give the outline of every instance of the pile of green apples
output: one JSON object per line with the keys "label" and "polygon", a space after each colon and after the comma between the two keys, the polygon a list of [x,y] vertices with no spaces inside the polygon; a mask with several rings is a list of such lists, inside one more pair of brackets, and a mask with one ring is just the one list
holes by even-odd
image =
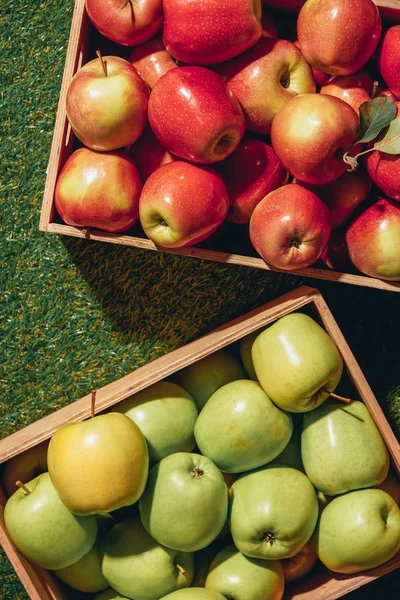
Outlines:
{"label": "pile of green apples", "polygon": [[135,600],[281,600],[286,584],[308,574],[318,562],[336,573],[352,574],[372,569],[393,558],[400,548],[400,482],[390,471],[389,452],[364,402],[344,398],[335,393],[343,372],[343,358],[331,337],[310,315],[295,311],[241,339],[240,344],[213,353],[116,404],[111,411],[81,422],[63,424],[49,441],[6,463],[2,484],[10,495],[3,514],[9,535],[20,552],[34,564],[50,570],[65,583],[80,592],[96,594],[96,600],[127,598]]}

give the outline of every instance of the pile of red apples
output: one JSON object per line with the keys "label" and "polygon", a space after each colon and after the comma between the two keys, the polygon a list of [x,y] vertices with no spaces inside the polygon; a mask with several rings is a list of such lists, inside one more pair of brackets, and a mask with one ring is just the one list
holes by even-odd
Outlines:
{"label": "pile of red apples", "polygon": [[181,0],[86,0],[86,14],[101,36],[115,43],[115,55],[103,56],[100,51],[74,75],[67,92],[66,111],[71,128],[82,145],[69,156],[56,182],[55,205],[60,217],[69,225],[115,232],[126,232],[139,220],[146,235],[160,248],[178,248],[203,242],[227,220],[239,224],[239,234],[250,239],[255,249],[271,268],[287,271],[306,267],[322,261],[331,269],[361,273],[385,280],[400,281],[400,26],[384,24],[373,0],[211,0],[193,1]]}

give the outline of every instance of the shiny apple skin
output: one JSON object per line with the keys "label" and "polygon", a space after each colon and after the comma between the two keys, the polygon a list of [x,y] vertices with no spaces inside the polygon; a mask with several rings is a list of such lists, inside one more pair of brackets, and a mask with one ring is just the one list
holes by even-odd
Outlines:
{"label": "shiny apple skin", "polygon": [[297,554],[290,558],[284,559],[280,562],[283,568],[285,582],[288,583],[299,580],[307,575],[315,566],[318,560],[316,552],[313,546],[312,540],[309,540]]}
{"label": "shiny apple skin", "polygon": [[366,200],[371,189],[372,182],[369,176],[360,165],[357,170],[353,172],[346,171],[330,184],[321,186],[305,184],[304,185],[319,196],[329,208],[331,220],[331,224],[333,229],[339,228],[346,223],[359,205]]}
{"label": "shiny apple skin", "polygon": [[383,79],[390,90],[395,97],[400,100],[400,25],[396,25],[388,29],[383,35],[377,59],[378,69]]}
{"label": "shiny apple skin", "polygon": [[327,244],[321,256],[321,259],[328,268],[341,272],[348,272],[352,270],[353,266],[348,253],[345,236],[347,231],[343,228],[331,230],[332,231]]}
{"label": "shiny apple skin", "polygon": [[186,160],[206,164],[223,160],[237,147],[245,131],[245,120],[239,102],[230,88],[220,76],[207,68],[196,66],[184,66],[169,71],[159,80],[151,92],[148,107],[148,117],[151,128],[162,145],[169,151]]}
{"label": "shiny apple skin", "polygon": [[221,225],[227,214],[229,206],[229,199],[226,187],[222,179],[214,169],[206,168],[180,161],[176,161],[161,167],[152,173],[144,185],[139,204],[139,215],[142,226],[147,236],[156,244],[163,247],[176,248],[196,244],[209,236]]}
{"label": "shiny apple skin", "polygon": [[381,18],[377,7],[372,0],[308,0],[300,11],[297,21],[297,31],[300,48],[308,63],[318,70],[337,76],[353,74],[360,70],[372,56],[376,49],[380,39],[382,28]]}
{"label": "shiny apple skin", "polygon": [[[364,155],[364,160],[368,173],[372,180],[386,196],[400,202],[400,154],[394,155],[375,150]],[[396,102],[397,110],[396,120],[400,118],[400,102]]]}
{"label": "shiny apple skin", "polygon": [[400,208],[397,203],[382,197],[355,219],[348,228],[346,234],[346,241],[351,261],[358,270],[369,276],[391,281],[400,281]]}
{"label": "shiny apple skin", "polygon": [[[313,77],[316,84],[317,88],[321,88],[328,80],[330,77],[330,75],[316,69],[310,65]],[[296,40],[293,42],[300,50],[300,46],[298,40]]]}
{"label": "shiny apple skin", "polygon": [[57,180],[55,191],[55,206],[58,213],[65,223],[74,226],[100,229],[109,232],[121,232],[130,228],[138,220],[138,211],[139,199],[142,187],[139,174],[133,160],[126,154],[121,152],[99,153],[86,148],[80,148],[69,156]]}
{"label": "shiny apple skin", "polygon": [[84,65],[74,76],[68,88],[66,99],[66,110],[68,119],[75,134],[84,145],[96,151],[105,151],[116,150],[135,142],[141,135],[147,120],[146,112],[149,95],[148,87],[136,70],[129,62],[119,57],[107,56],[102,58],[106,66],[108,76],[104,75],[101,59],[97,58]]}
{"label": "shiny apple skin", "polygon": [[342,159],[341,153],[346,151],[353,146],[358,134],[358,115],[348,104],[336,97],[320,94],[301,94],[289,100],[276,116],[273,122],[271,134],[272,146],[285,168],[300,182],[316,184],[326,184],[332,182],[348,168]]}
{"label": "shiny apple skin", "polygon": [[288,179],[288,174],[284,169],[271,146],[256,138],[248,135],[243,138],[235,151],[217,167],[227,186],[230,202],[230,206],[227,219],[233,222],[242,224],[248,223],[255,206],[270,192],[286,183]]}
{"label": "shiny apple skin", "polygon": [[267,263],[275,268],[287,271],[306,267],[315,263],[320,257],[328,241],[331,231],[329,212],[326,206],[318,196],[309,190],[298,184],[289,184],[275,190],[266,196],[255,208],[250,221],[250,238],[254,247]]}
{"label": "shiny apple skin", "polygon": [[135,46],[130,53],[129,60],[148,85],[151,90],[160,78],[167,72],[172,69],[177,67],[176,63],[166,50],[162,41],[161,35],[150,40],[139,46]]}
{"label": "shiny apple skin", "polygon": [[368,71],[362,69],[357,73],[347,76],[331,77],[321,88],[320,93],[331,95],[339,98],[346,102],[358,113],[360,105],[364,102],[370,101],[374,86],[374,80]]}
{"label": "shiny apple skin", "polygon": [[[279,110],[295,95],[308,92],[315,92],[316,86],[309,66],[296,46],[287,40],[272,38],[262,38],[256,45],[245,53],[223,64],[215,66],[215,70],[227,81],[241,105],[245,115],[247,129],[255,133],[264,134],[270,133],[272,121]],[[291,77],[287,88],[281,82],[285,76]]]}
{"label": "shiny apple skin", "polygon": [[161,166],[179,159],[165,149],[156,137],[148,125],[138,140],[130,149],[130,153],[135,162],[141,177],[142,182],[143,184],[155,170]]}
{"label": "shiny apple skin", "polygon": [[155,36],[162,26],[163,19],[162,0],[136,0],[133,2],[130,0],[86,0],[85,5],[87,14],[94,27],[105,37],[118,44],[125,46],[132,46],[141,44]]}
{"label": "shiny apple skin", "polygon": [[164,18],[163,41],[168,52],[176,59],[182,62],[193,65],[209,65],[225,61],[245,51],[257,42],[261,35],[261,0],[236,0],[232,3],[221,0],[163,0]]}

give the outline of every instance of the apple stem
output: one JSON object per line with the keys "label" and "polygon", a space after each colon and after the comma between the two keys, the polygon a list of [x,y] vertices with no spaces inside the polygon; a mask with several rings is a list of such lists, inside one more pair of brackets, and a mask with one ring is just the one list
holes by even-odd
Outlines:
{"label": "apple stem", "polygon": [[331,396],[331,397],[344,402],[347,403],[351,403],[352,401],[352,399],[345,397],[344,397],[333,392],[331,392],[325,388],[322,389]]}
{"label": "apple stem", "polygon": [[31,490],[24,484],[19,480],[15,482],[15,485],[22,489],[25,493],[27,495],[31,493]]}
{"label": "apple stem", "polygon": [[179,570],[182,575],[186,575],[187,573],[186,569],[184,569],[181,565],[177,564],[176,565],[177,569]]}
{"label": "apple stem", "polygon": [[95,408],[96,394],[96,390],[92,390],[91,395],[91,418],[94,418],[95,414]]}
{"label": "apple stem", "polygon": [[96,53],[101,62],[103,70],[103,72],[106,78],[108,76],[107,73],[107,65],[106,61],[104,61],[102,54],[100,50],[97,50]]}
{"label": "apple stem", "polygon": [[378,88],[379,86],[379,82],[375,80],[373,83],[373,87],[371,95],[371,99],[374,99]]}
{"label": "apple stem", "polygon": [[354,157],[350,156],[346,153],[343,155],[343,159],[345,163],[349,165],[349,167],[346,171],[353,172],[357,169],[358,165],[358,159],[359,157],[375,150],[377,148],[371,147],[358,154]]}

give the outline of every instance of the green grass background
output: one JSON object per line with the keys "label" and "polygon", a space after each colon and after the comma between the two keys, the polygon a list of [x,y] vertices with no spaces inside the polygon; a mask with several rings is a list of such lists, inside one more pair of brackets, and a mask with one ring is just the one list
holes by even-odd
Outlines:
{"label": "green grass background", "polygon": [[[170,255],[44,234],[38,231],[40,209],[73,7],[73,0],[51,0],[35,2],[3,0],[0,7],[1,163],[0,199],[1,235],[1,316],[2,342],[0,360],[0,436],[4,437],[84,395],[93,387],[99,387],[192,340],[235,317],[304,283],[318,287],[328,303],[397,435],[400,430],[400,397],[398,348],[400,296],[393,293],[296,277]],[[398,598],[400,593],[399,575],[393,573],[349,595],[350,600],[367,600]],[[9,600],[27,598],[5,555],[0,553],[0,598]]]}

